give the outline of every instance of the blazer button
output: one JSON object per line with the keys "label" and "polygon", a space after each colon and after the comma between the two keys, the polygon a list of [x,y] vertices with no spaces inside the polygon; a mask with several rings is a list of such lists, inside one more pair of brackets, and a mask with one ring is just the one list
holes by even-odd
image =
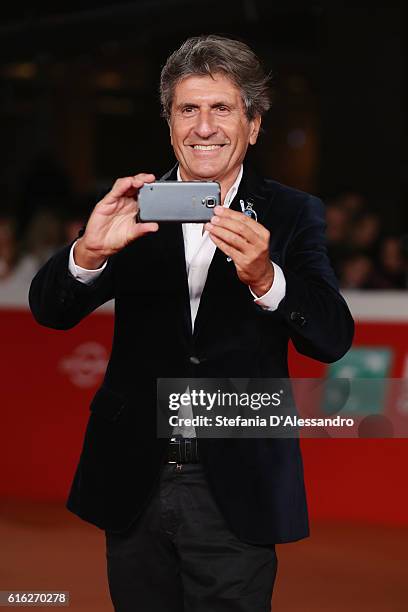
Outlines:
{"label": "blazer button", "polygon": [[291,312],[290,315],[290,320],[295,322],[295,323],[301,327],[303,327],[306,325],[307,321],[306,319],[301,313],[297,312]]}
{"label": "blazer button", "polygon": [[190,356],[189,360],[190,360],[191,363],[195,365],[199,365],[200,363],[200,359],[196,356]]}

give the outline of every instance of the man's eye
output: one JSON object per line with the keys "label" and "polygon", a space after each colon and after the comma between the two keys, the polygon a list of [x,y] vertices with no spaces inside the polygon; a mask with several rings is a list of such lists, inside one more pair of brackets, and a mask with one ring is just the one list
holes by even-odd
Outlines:
{"label": "man's eye", "polygon": [[187,115],[192,114],[195,110],[195,108],[193,107],[184,107],[182,110],[183,114]]}
{"label": "man's eye", "polygon": [[224,112],[228,112],[228,107],[224,106],[225,105],[221,105],[217,107],[217,110],[224,113]]}

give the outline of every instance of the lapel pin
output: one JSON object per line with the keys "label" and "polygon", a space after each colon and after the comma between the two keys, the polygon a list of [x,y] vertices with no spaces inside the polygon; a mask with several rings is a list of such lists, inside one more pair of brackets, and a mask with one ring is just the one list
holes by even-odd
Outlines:
{"label": "lapel pin", "polygon": [[257,221],[257,214],[255,210],[253,208],[253,204],[252,200],[248,200],[247,199],[246,206],[244,200],[240,200],[241,209],[244,215],[245,215]]}

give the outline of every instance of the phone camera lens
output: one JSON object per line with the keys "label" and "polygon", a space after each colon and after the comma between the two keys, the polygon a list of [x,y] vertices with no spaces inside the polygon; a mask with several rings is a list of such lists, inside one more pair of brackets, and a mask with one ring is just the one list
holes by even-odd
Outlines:
{"label": "phone camera lens", "polygon": [[216,204],[216,199],[213,197],[207,197],[206,200],[206,206],[209,208],[214,208]]}

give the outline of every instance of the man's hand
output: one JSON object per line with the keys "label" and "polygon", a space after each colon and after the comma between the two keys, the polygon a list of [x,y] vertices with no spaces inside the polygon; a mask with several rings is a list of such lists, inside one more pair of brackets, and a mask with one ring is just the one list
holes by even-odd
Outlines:
{"label": "man's hand", "polygon": [[240,212],[217,206],[214,210],[214,215],[211,221],[205,225],[205,229],[210,233],[211,238],[218,248],[233,260],[240,280],[251,288],[254,293],[259,297],[263,295],[271,288],[274,278],[274,269],[269,257],[269,245],[270,233],[264,226]]}
{"label": "man's hand", "polygon": [[137,198],[138,190],[146,183],[155,181],[154,175],[141,173],[131,177],[120,178],[114,184],[111,190],[101,201],[97,203],[88,221],[85,233],[76,243],[74,253],[75,263],[86,269],[95,269],[100,267],[109,256],[119,251],[138,238],[149,232],[157,231],[158,223],[137,223],[135,217],[138,211]]}

